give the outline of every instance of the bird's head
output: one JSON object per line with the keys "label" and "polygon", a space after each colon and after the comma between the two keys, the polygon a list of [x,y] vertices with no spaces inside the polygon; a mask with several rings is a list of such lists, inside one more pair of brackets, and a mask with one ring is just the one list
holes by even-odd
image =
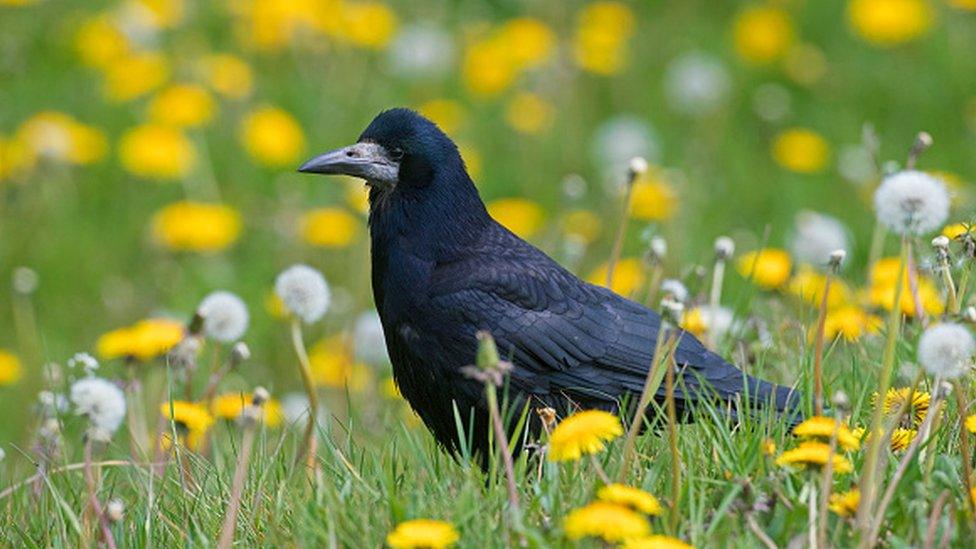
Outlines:
{"label": "bird's head", "polygon": [[403,108],[395,108],[383,112],[376,116],[354,144],[319,155],[304,163],[297,171],[309,173],[346,175],[362,179],[376,191],[384,192],[397,188],[420,188],[428,186],[443,176],[456,177],[460,172],[467,179],[463,163],[456,146],[435,124],[414,111]]}

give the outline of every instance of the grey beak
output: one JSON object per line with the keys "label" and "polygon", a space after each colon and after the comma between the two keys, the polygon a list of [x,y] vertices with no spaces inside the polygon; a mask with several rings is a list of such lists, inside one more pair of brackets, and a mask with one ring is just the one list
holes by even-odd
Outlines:
{"label": "grey beak", "polygon": [[362,142],[325,153],[309,160],[298,168],[298,172],[334,175],[346,175],[363,179],[370,183],[377,184],[392,185],[396,183],[399,171],[399,162],[391,156],[389,152],[379,144],[367,142]]}

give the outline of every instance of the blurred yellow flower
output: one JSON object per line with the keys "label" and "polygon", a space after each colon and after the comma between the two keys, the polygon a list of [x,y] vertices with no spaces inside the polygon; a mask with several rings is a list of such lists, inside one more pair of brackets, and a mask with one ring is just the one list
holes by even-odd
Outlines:
{"label": "blurred yellow flower", "polygon": [[482,166],[481,156],[477,149],[472,145],[465,142],[458,143],[458,148],[468,173],[472,179],[477,180],[481,174]]}
{"label": "blurred yellow flower", "polygon": [[796,82],[803,85],[812,85],[821,79],[827,71],[827,60],[823,51],[811,44],[800,44],[790,48],[784,60],[784,70],[789,77]]}
{"label": "blurred yellow flower", "polygon": [[251,93],[253,85],[253,77],[251,68],[246,62],[235,56],[227,54],[212,54],[201,59],[199,63],[199,70],[200,74],[214,91],[228,98],[239,99],[246,97]]}
{"label": "blurred yellow flower", "polygon": [[[803,441],[796,448],[786,451],[776,459],[776,464],[782,466],[791,466],[802,467],[815,466],[819,467],[826,464],[828,458],[831,454],[829,444],[817,441]],[[835,451],[832,460],[834,474],[843,474],[851,472],[853,467],[850,461],[844,456]]]}
{"label": "blurred yellow flower", "polygon": [[843,306],[829,311],[825,319],[824,330],[825,338],[829,341],[839,336],[850,342],[857,341],[865,335],[873,335],[878,333],[883,324],[882,318],[872,315],[857,306]]}
{"label": "blurred yellow flower", "polygon": [[[161,402],[160,407],[161,415],[175,424],[178,440],[191,450],[199,450],[207,432],[214,423],[214,419],[202,404],[184,401]],[[172,444],[172,429],[166,429],[163,433],[163,446],[167,448]]]}
{"label": "blurred yellow flower", "polygon": [[341,333],[321,340],[312,347],[309,352],[309,357],[313,380],[316,385],[339,389],[347,389],[351,392],[358,393],[367,389],[372,381],[372,372],[368,366],[354,361],[353,354]]}
{"label": "blurred yellow flower", "polygon": [[589,537],[599,538],[606,542],[621,542],[628,539],[646,536],[650,533],[650,526],[645,517],[623,506],[602,501],[597,501],[569,512],[564,521],[564,529],[567,537],[574,541]]}
{"label": "blurred yellow flower", "polygon": [[650,536],[628,539],[621,545],[621,549],[695,549],[692,545],[688,544],[677,538],[663,535],[650,535]]}
{"label": "blurred yellow flower", "polygon": [[693,307],[682,315],[681,323],[680,327],[684,330],[700,338],[704,336],[708,329],[705,315],[700,307]]}
{"label": "blurred yellow flower", "polygon": [[782,58],[787,52],[793,43],[795,35],[794,26],[790,15],[785,11],[777,7],[753,5],[744,9],[737,14],[733,26],[733,35],[735,50],[739,57],[748,63],[757,64],[767,64]]}
{"label": "blurred yellow flower", "polygon": [[443,131],[448,134],[453,134],[459,130],[465,118],[465,113],[464,109],[458,102],[447,99],[433,99],[422,104],[417,108],[418,112],[434,122]]}
{"label": "blurred yellow flower", "polygon": [[264,302],[265,310],[273,317],[279,319],[284,319],[288,318],[289,314],[285,307],[283,302],[276,292],[272,290],[270,290],[266,293]]}
{"label": "blurred yellow flower", "polygon": [[516,67],[520,69],[530,68],[541,64],[550,58],[554,50],[556,39],[551,29],[544,23],[538,19],[522,17],[506,21],[499,31],[499,39],[508,46],[508,55]]}
{"label": "blurred yellow flower", "polygon": [[137,98],[158,88],[168,80],[170,73],[169,63],[163,55],[155,52],[142,52],[129,55],[113,60],[104,67],[104,74],[103,91],[107,99],[114,102],[126,102]]}
{"label": "blurred yellow flower", "polygon": [[588,210],[580,209],[576,209],[566,213],[562,220],[562,230],[568,238],[575,239],[585,244],[588,244],[596,240],[600,233],[601,229],[601,220],[596,214]]}
{"label": "blurred yellow flower", "polygon": [[631,216],[636,219],[644,221],[661,221],[669,219],[673,216],[677,208],[677,195],[660,170],[651,168],[635,182],[633,187],[630,208]]}
{"label": "blurred yellow flower", "polygon": [[[801,265],[797,271],[790,280],[787,289],[789,293],[815,307],[819,307],[823,298],[826,285],[826,276],[822,273],[807,265]],[[833,309],[851,303],[853,295],[851,288],[842,280],[835,277],[832,280],[827,302],[828,309]]]}
{"label": "blurred yellow flower", "polygon": [[119,149],[120,160],[123,167],[132,174],[142,177],[161,180],[182,178],[188,175],[196,165],[196,151],[190,139],[176,127],[150,123],[135,127],[124,133],[120,140]]}
{"label": "blurred yellow flower", "polygon": [[793,435],[806,439],[818,439],[827,443],[835,435],[838,446],[847,450],[857,450],[860,446],[859,438],[855,437],[848,426],[831,417],[821,416],[812,416],[792,429]]}
{"label": "blurred yellow flower", "polygon": [[8,138],[0,135],[0,181],[14,177],[26,171],[32,167],[36,159],[36,155],[29,146],[16,136]]}
{"label": "blurred yellow flower", "polygon": [[964,10],[971,11],[976,11],[976,0],[948,0],[948,4],[952,7]]}
{"label": "blurred yellow flower", "polygon": [[181,127],[195,127],[203,125],[211,121],[214,115],[215,104],[212,98],[203,87],[193,84],[176,84],[162,90],[155,96],[149,105],[149,117],[151,121]]}
{"label": "blurred yellow flower", "polygon": [[368,191],[361,181],[350,178],[345,193],[345,201],[348,206],[355,211],[361,214],[368,214],[369,210]]}
{"label": "blurred yellow flower", "polygon": [[619,72],[626,66],[628,53],[627,42],[634,31],[635,24],[634,15],[630,8],[624,3],[612,1],[600,1],[590,3],[583,7],[577,17],[577,26],[573,46],[574,58],[578,66],[587,71],[602,75],[611,75]]}
{"label": "blurred yellow flower", "polygon": [[152,25],[157,28],[165,29],[174,28],[182,21],[185,11],[184,0],[134,0],[135,3],[143,8],[148,15]]}
{"label": "blurred yellow flower", "polygon": [[972,433],[976,433],[976,414],[972,415],[968,415],[965,421],[965,426],[968,431]]}
{"label": "blurred yellow flower", "polygon": [[597,493],[597,499],[606,502],[623,506],[646,515],[660,515],[663,511],[661,504],[653,495],[643,490],[633,487],[621,484],[609,484],[600,488]]}
{"label": "blurred yellow flower", "polygon": [[348,246],[354,239],[358,231],[360,220],[343,209],[334,207],[326,207],[305,212],[299,220],[300,233],[303,239],[311,245],[329,248],[339,248]]}
{"label": "blurred yellow flower", "polygon": [[784,249],[766,248],[759,251],[751,251],[740,257],[736,264],[738,272],[745,278],[751,278],[754,283],[767,290],[780,288],[788,281],[792,266],[792,262],[789,255]]}
{"label": "blurred yellow flower", "polygon": [[467,88],[475,94],[484,96],[495,95],[507,89],[515,80],[518,68],[509,55],[508,45],[497,37],[493,36],[473,42],[465,52],[461,68],[462,78]]}
{"label": "blurred yellow flower", "polygon": [[855,515],[860,502],[860,491],[856,488],[849,491],[831,494],[829,500],[829,510],[842,517],[851,517]]}
{"label": "blurred yellow flower", "polygon": [[935,13],[930,3],[925,0],[851,0],[848,5],[848,19],[857,35],[876,46],[890,47],[914,40],[926,33],[933,23]]}
{"label": "blurred yellow flower", "polygon": [[498,222],[522,238],[530,238],[541,228],[544,218],[544,213],[540,205],[530,200],[518,198],[505,198],[492,201],[487,204],[488,213]]}
{"label": "blurred yellow flower", "polygon": [[17,130],[16,140],[28,146],[34,156],[62,162],[81,165],[95,162],[104,157],[108,149],[107,140],[103,133],[96,128],[79,122],[69,115],[56,111],[42,111],[25,120]]}
{"label": "blurred yellow flower", "polygon": [[959,237],[973,232],[974,226],[969,223],[957,223],[948,225],[943,229],[942,234],[951,239],[955,239]]}
{"label": "blurred yellow flower", "polygon": [[225,249],[236,241],[242,229],[242,223],[240,215],[236,210],[226,205],[181,201],[169,205],[160,210],[154,215],[152,223],[152,233],[155,241],[168,249],[201,252],[212,252]]}
{"label": "blurred yellow flower", "polygon": [[141,361],[148,361],[154,358],[165,354],[182,340],[185,335],[185,328],[183,324],[172,319],[160,318],[150,318],[138,322],[130,326],[120,328],[103,334],[96,343],[96,351],[98,355],[107,360],[117,358],[129,358]]}
{"label": "blurred yellow flower", "polygon": [[773,159],[782,167],[798,173],[810,174],[822,171],[826,166],[830,156],[830,146],[824,138],[814,131],[804,128],[790,128],[778,134],[772,143],[771,152]]}
{"label": "blurred yellow flower", "polygon": [[22,366],[18,357],[9,351],[0,348],[0,386],[12,385],[19,381],[22,376]]}
{"label": "blurred yellow flower", "polygon": [[[246,406],[252,402],[253,395],[249,393],[233,392],[216,396],[211,405],[211,414],[215,417],[232,421],[237,419],[241,414]],[[269,399],[261,406],[261,420],[269,427],[278,427],[283,423],[284,415],[280,403],[275,399]]]}
{"label": "blurred yellow flower", "polygon": [[75,47],[83,64],[101,69],[108,67],[111,63],[126,56],[130,50],[130,45],[127,37],[108,14],[100,14],[83,21],[75,35]]}
{"label": "blurred yellow flower", "polygon": [[459,535],[452,524],[440,520],[424,519],[415,519],[402,522],[391,532],[386,536],[386,543],[393,549],[442,549],[453,546],[459,539]]}
{"label": "blurred yellow flower", "polygon": [[[878,260],[872,267],[869,274],[868,286],[862,293],[862,297],[866,303],[873,307],[889,310],[893,307],[895,289],[900,261],[899,257],[888,257]],[[941,296],[934,282],[927,277],[918,275],[918,293],[923,311],[927,314],[939,314],[944,307]],[[903,278],[903,286],[899,305],[903,313],[910,316],[915,314],[915,302],[911,291],[906,268],[906,272]]]}
{"label": "blurred yellow flower", "polygon": [[296,120],[287,112],[279,108],[265,105],[258,108],[248,114],[241,125],[240,138],[249,154],[260,163],[270,167],[291,167],[305,150],[305,139],[301,128]]}
{"label": "blurred yellow flower", "polygon": [[555,108],[549,103],[536,94],[525,92],[520,92],[510,101],[506,110],[506,120],[511,127],[522,134],[537,134],[543,132],[551,126],[555,113]]}
{"label": "blurred yellow flower", "polygon": [[298,36],[318,30],[341,28],[342,22],[341,3],[337,1],[314,2],[307,0],[246,0],[230,4],[239,19],[238,31],[246,45],[262,50],[277,51],[293,41]]}
{"label": "blurred yellow flower", "polygon": [[347,3],[343,4],[340,11],[344,32],[343,37],[355,44],[373,49],[381,49],[387,45],[394,35],[397,25],[397,19],[395,13],[385,3],[364,0],[353,3]]}
{"label": "blurred yellow flower", "polygon": [[550,435],[548,457],[550,461],[577,461],[584,455],[599,453],[605,449],[605,442],[612,440],[624,433],[619,418],[611,413],[599,410],[587,410],[575,413],[558,423]]}
{"label": "blurred yellow flower", "polygon": [[[646,274],[642,262],[637,258],[622,258],[616,263],[611,289],[616,293],[625,297],[633,294],[645,286]],[[606,279],[608,266],[605,262],[592,271],[587,281],[595,285],[606,286]]]}

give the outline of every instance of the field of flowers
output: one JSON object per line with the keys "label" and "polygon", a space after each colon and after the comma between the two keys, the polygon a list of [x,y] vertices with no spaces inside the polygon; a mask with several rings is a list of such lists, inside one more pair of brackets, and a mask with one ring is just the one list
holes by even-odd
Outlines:
{"label": "field of flowers", "polygon": [[[966,546],[976,531],[972,446],[976,431],[975,310],[976,215],[976,0],[558,1],[417,2],[365,0],[0,0],[0,452],[0,546],[255,546],[408,547]],[[731,422],[721,410],[705,404],[689,426],[665,419],[657,431],[629,438],[630,418],[588,410],[561,418],[537,409],[548,429],[511,463],[495,455],[486,468],[441,450],[396,389],[370,287],[366,193],[360,180],[299,175],[295,168],[315,154],[351,143],[378,112],[408,106],[430,118],[455,140],[492,216],[580,276],[658,309],[664,297],[676,323],[752,375],[798,388],[808,420],[794,429],[768,412]]]}

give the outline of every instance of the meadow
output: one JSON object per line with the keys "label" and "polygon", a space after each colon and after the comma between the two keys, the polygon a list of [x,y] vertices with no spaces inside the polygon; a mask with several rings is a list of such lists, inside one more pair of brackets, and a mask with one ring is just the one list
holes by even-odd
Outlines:
{"label": "meadow", "polygon": [[[774,0],[749,2],[252,0],[0,0],[0,476],[0,546],[94,546],[565,547],[967,546],[976,527],[971,448],[976,425],[973,359],[976,163],[976,4],[973,0]],[[743,413],[734,422],[721,406],[703,405],[692,424],[661,423],[630,441],[631,417],[504,410],[546,419],[547,433],[509,463],[494,454],[483,471],[471,456],[442,450],[396,389],[371,294],[366,192],[361,181],[296,174],[303,160],[354,141],[376,113],[398,105],[415,109],[436,122],[456,143],[491,215],[581,277],[670,314],[671,320],[750,374],[798,388],[807,420],[797,430],[771,412]],[[320,404],[308,453],[309,388]],[[654,372],[671,368],[665,340]],[[479,366],[498,368],[498,358],[487,352]],[[668,402],[649,403],[667,419]]]}

